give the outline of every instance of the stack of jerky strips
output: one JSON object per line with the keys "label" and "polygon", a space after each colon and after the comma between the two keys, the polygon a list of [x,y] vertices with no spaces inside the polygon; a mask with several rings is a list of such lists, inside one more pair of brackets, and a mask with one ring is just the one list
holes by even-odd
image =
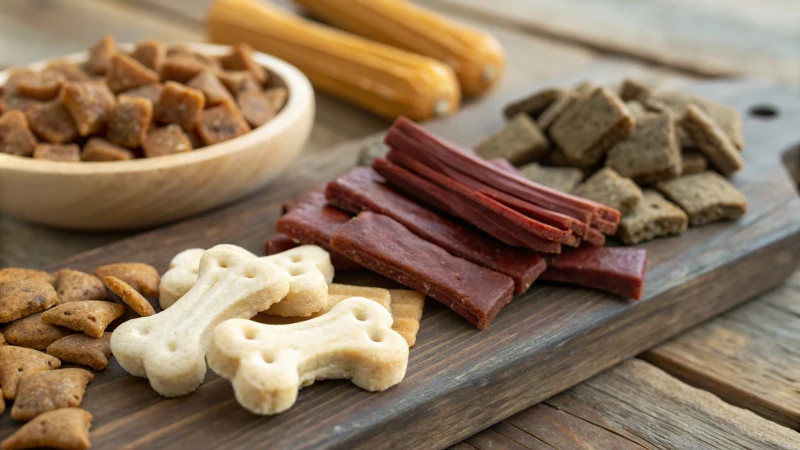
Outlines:
{"label": "stack of jerky strips", "polygon": [[[270,254],[299,242],[318,245],[329,250],[336,260],[337,268],[355,263],[424,293],[445,304],[479,328],[485,328],[515,293],[525,292],[544,271],[546,278],[599,288],[627,297],[640,298],[646,253],[637,249],[627,249],[624,255],[603,251],[604,235],[616,232],[620,214],[615,209],[531,182],[510,171],[516,169],[485,161],[434,136],[409,120],[400,118],[386,134],[385,143],[392,149],[385,158],[374,159],[372,167],[358,167],[329,183],[324,191],[307,194],[284,205],[285,214],[275,225],[279,233],[266,241],[265,252]],[[610,259],[631,261],[610,271],[601,263]],[[583,242],[588,245],[560,256],[563,247],[579,247]],[[545,272],[546,265],[542,253],[548,257],[554,270]],[[594,258],[595,266],[584,263],[587,256]]]}
{"label": "stack of jerky strips", "polygon": [[571,90],[559,88],[544,89],[506,107],[503,114],[509,119],[505,126],[477,146],[476,152],[486,159],[501,158],[519,166],[519,173],[527,179],[607,205],[624,213],[616,236],[625,243],[634,244],[663,236],[679,234],[685,231],[688,225],[697,226],[725,219],[737,219],[746,213],[747,201],[726,178],[743,167],[740,153],[743,143],[741,119],[736,109],[683,93],[666,91],[654,92],[636,81],[624,80],[618,94],[609,89],[584,82]]}

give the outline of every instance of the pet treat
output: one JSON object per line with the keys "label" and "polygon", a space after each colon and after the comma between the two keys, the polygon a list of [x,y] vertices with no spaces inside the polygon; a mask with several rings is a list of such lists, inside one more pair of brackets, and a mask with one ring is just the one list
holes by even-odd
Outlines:
{"label": "pet treat", "polygon": [[544,111],[555,102],[566,95],[566,90],[559,88],[546,88],[518,101],[506,106],[503,111],[504,115],[507,119],[511,119],[521,113],[525,113],[534,120]]}
{"label": "pet treat", "polygon": [[225,102],[233,102],[233,98],[230,93],[220,81],[212,69],[205,69],[187,82],[187,86],[203,93],[205,97],[205,106],[213,106]]}
{"label": "pet treat", "polygon": [[47,63],[45,67],[45,71],[58,73],[62,75],[66,81],[85,81],[89,79],[87,73],[83,71],[77,63],[66,59],[56,59]]}
{"label": "pet treat", "polygon": [[65,83],[62,92],[62,102],[70,114],[80,136],[85,136],[96,133],[103,129],[113,114],[117,100],[104,82],[86,81],[84,82],[71,82]]}
{"label": "pet treat", "polygon": [[142,144],[142,149],[146,157],[155,157],[188,152],[192,150],[192,145],[188,138],[181,128],[176,124],[171,124],[166,126],[154,129],[148,132]]}
{"label": "pet treat", "polygon": [[518,114],[499,130],[488,137],[478,144],[475,149],[478,155],[485,159],[502,158],[506,159],[513,164],[521,164],[538,159],[543,156],[548,147],[548,142],[537,126],[527,114]]}
{"label": "pet treat", "polygon": [[221,376],[231,381],[237,401],[246,409],[256,414],[268,415],[277,414],[287,410],[295,403],[299,389],[319,379],[350,378],[354,384],[368,391],[382,391],[400,382],[405,376],[409,350],[405,339],[391,329],[392,317],[386,309],[366,298],[354,297],[342,301],[326,314],[311,320],[289,325],[266,325],[247,320],[227,320],[215,328],[207,356],[209,367]]}
{"label": "pet treat", "polygon": [[577,186],[571,193],[606,205],[618,210],[624,214],[636,206],[642,200],[642,191],[636,184],[628,178],[622,177],[609,167],[602,169]]}
{"label": "pet treat", "polygon": [[11,417],[18,421],[28,421],[48,411],[65,408],[78,407],[82,402],[86,386],[94,377],[92,373],[84,369],[74,368],[68,368],[27,373],[19,380],[15,402],[11,410]]}
{"label": "pet treat", "polygon": [[8,323],[31,315],[40,311],[46,310],[54,305],[57,299],[56,291],[50,283],[37,279],[28,279],[10,283],[0,284],[0,323]]}
{"label": "pet treat", "polygon": [[578,100],[578,94],[571,92],[566,93],[551,104],[540,114],[536,121],[536,123],[541,131],[548,131],[557,118],[562,114],[573,104]]}
{"label": "pet treat", "polygon": [[205,98],[202,92],[169,80],[165,85],[158,102],[154,106],[154,117],[156,121],[166,124],[177,124],[187,131],[192,131],[200,119],[205,105]]}
{"label": "pet treat", "polygon": [[231,103],[223,103],[217,106],[204,110],[200,116],[197,126],[197,132],[203,142],[207,145],[211,145],[231,139],[244,134],[251,130],[241,115]]}
{"label": "pet treat", "polygon": [[624,101],[634,101],[641,102],[647,100],[651,93],[649,88],[635,80],[625,79],[620,88],[620,98]]}
{"label": "pet treat", "polygon": [[159,77],[158,73],[148,68],[132,57],[121,53],[117,53],[111,59],[108,73],[106,76],[105,81],[109,89],[116,94],[147,84],[155,83],[159,81]]}
{"label": "pet treat", "polygon": [[222,67],[227,70],[238,71],[246,71],[251,74],[258,83],[262,85],[268,80],[268,74],[264,68],[255,62],[253,55],[253,50],[248,44],[240,43],[235,45],[230,53],[219,58]]}
{"label": "pet treat", "polygon": [[260,91],[261,87],[252,74],[246,71],[218,71],[217,74],[220,80],[231,93],[236,94],[246,91]]}
{"label": "pet treat", "polygon": [[656,190],[646,189],[643,193],[643,199],[630,211],[623,216],[620,222],[618,233],[619,238],[625,243],[629,245],[651,240],[658,237],[681,234],[686,230],[688,222],[686,214],[679,208],[665,199]]}
{"label": "pet treat", "polygon": [[62,363],[56,358],[36,350],[10,345],[0,346],[0,385],[5,399],[10,400],[16,397],[18,382],[23,375],[44,370],[51,370],[59,368]]}
{"label": "pet treat", "polygon": [[276,231],[287,235],[303,243],[316,245],[328,251],[332,250],[330,240],[333,233],[341,226],[349,221],[352,216],[333,207],[328,206],[324,194],[320,192],[312,192],[299,201],[291,204],[291,209],[276,222]]}
{"label": "pet treat", "polygon": [[43,101],[51,100],[58,95],[65,80],[64,76],[57,72],[49,70],[35,72],[29,72],[26,76],[19,79],[15,86],[16,93],[22,96],[28,97]]}
{"label": "pet treat", "polygon": [[698,149],[707,157],[712,166],[724,175],[729,176],[743,167],[743,161],[738,150],[725,132],[698,106],[690,105],[680,120],[681,125],[696,144]]}
{"label": "pet treat", "polygon": [[682,166],[681,159],[681,153],[676,138],[674,123],[667,115],[660,114],[639,120],[636,128],[629,138],[616,144],[609,152],[606,165],[622,176],[630,178],[638,183],[645,184],[678,177]]}
{"label": "pet treat", "polygon": [[289,94],[287,89],[282,87],[275,87],[264,90],[264,95],[269,99],[271,103],[273,108],[276,112],[283,108],[286,103]]}
{"label": "pet treat", "polygon": [[637,122],[637,128],[639,125],[638,121],[639,121],[650,116],[656,115],[657,114],[646,110],[643,104],[637,101],[626,101],[625,105],[632,116]]}
{"label": "pet treat", "polygon": [[0,450],[16,450],[45,447],[50,448],[78,450],[86,450],[90,448],[89,431],[93,415],[83,409],[75,408],[63,408],[49,411],[37,416],[21,427],[13,434],[0,444]]}
{"label": "pet treat", "polygon": [[257,258],[245,250],[231,245],[219,245],[206,251],[201,258],[198,280],[189,291],[169,308],[153,316],[132,319],[120,325],[111,336],[111,349],[121,366],[132,375],[147,378],[154,390],[166,397],[180,396],[192,392],[200,386],[206,371],[205,357],[213,327],[230,318],[249,318],[285,297],[289,290],[289,275],[272,262]]}
{"label": "pet treat", "polygon": [[391,298],[391,309],[393,318],[392,329],[403,337],[410,348],[416,343],[416,336],[419,329],[425,301],[425,296],[419,292],[408,290],[390,289],[389,291]]}
{"label": "pet treat", "polygon": [[81,333],[70,335],[60,339],[47,347],[47,354],[56,357],[63,361],[87,366],[97,370],[104,370],[108,363],[108,359],[111,355],[110,341],[112,333],[108,332],[104,332],[102,337],[98,338],[94,338]]}
{"label": "pet treat", "polygon": [[52,274],[45,272],[31,269],[19,268],[5,268],[0,270],[0,284],[29,280],[36,280],[43,281],[55,286],[56,282],[56,277]]}
{"label": "pet treat", "polygon": [[612,248],[591,246],[574,249],[570,249],[548,261],[548,266],[541,278],[545,280],[567,283],[597,289],[628,298],[641,299],[642,288],[646,265],[646,250],[637,248]]}
{"label": "pet treat", "polygon": [[71,330],[53,325],[44,323],[41,319],[41,312],[39,312],[13,322],[8,325],[3,331],[9,344],[44,351],[49,345],[58,340],[73,333]]}
{"label": "pet treat", "polygon": [[135,96],[124,95],[119,97],[117,105],[108,124],[108,128],[106,138],[111,142],[129,148],[136,148],[143,144],[148,132],[148,128],[153,115],[153,103],[147,99]]}
{"label": "pet treat", "polygon": [[32,155],[37,144],[37,141],[30,129],[24,113],[20,111],[9,111],[0,116],[0,153],[4,153],[21,156],[28,156]]}
{"label": "pet treat", "polygon": [[156,72],[160,72],[166,58],[166,48],[164,44],[160,42],[152,40],[137,42],[136,45],[130,56],[149,69]]}
{"label": "pet treat", "polygon": [[26,118],[30,128],[36,136],[49,143],[56,144],[68,143],[78,137],[78,132],[68,111],[64,105],[59,99],[54,101],[34,106],[25,112]]}
{"label": "pet treat", "polygon": [[200,262],[206,249],[195,248],[182,251],[174,256],[169,265],[169,269],[161,278],[159,288],[159,302],[162,309],[166,309],[173,304],[193,287],[197,280],[200,268]]}
{"label": "pet treat", "polygon": [[81,160],[85,162],[96,162],[119,161],[129,160],[134,158],[134,153],[123,147],[119,146],[101,138],[92,137],[85,145],[81,153]]}
{"label": "pet treat", "polygon": [[101,38],[94,46],[90,48],[88,61],[85,64],[86,69],[93,75],[106,75],[110,68],[111,63],[111,59],[117,52],[117,48],[116,43],[112,37],[108,35]]}
{"label": "pet treat", "polygon": [[143,295],[149,297],[158,296],[159,290],[160,277],[158,271],[151,265],[140,263],[116,263],[98,267],[93,270],[94,275],[101,279],[107,276],[113,276],[128,284],[134,289]]}
{"label": "pet treat", "polygon": [[143,98],[144,99],[150,100],[151,104],[155,105],[158,101],[164,88],[163,84],[157,83],[149,83],[121,93],[119,94],[120,98],[125,97]]}
{"label": "pet treat", "polygon": [[710,171],[689,175],[676,179],[657,183],[656,187],[660,192],[686,212],[691,226],[698,226],[722,220],[734,220],[743,216],[747,210],[747,202],[743,195],[728,181],[717,173]]}
{"label": "pet treat", "polygon": [[708,168],[708,160],[701,152],[694,150],[684,150],[682,153],[682,166],[681,175],[687,175],[702,172]]}
{"label": "pet treat", "polygon": [[59,304],[67,302],[85,300],[102,300],[106,298],[106,290],[101,280],[95,276],[79,271],[68,269],[63,269],[57,273],[57,290],[59,298]]}
{"label": "pet treat", "polygon": [[102,337],[104,331],[109,324],[122,315],[124,311],[124,305],[103,301],[88,300],[90,301],[75,301],[59,305],[44,312],[41,317],[42,321],[47,324],[60,325],[96,338]]}
{"label": "pet treat", "polygon": [[126,304],[140,316],[144,317],[154,315],[155,311],[148,301],[143,296],[127,283],[113,276],[107,276],[103,278],[104,284],[122,300]]}
{"label": "pet treat", "polygon": [[690,105],[695,105],[708,115],[724,132],[738,149],[743,148],[743,140],[741,116],[735,108],[715,103],[687,93],[669,91],[653,93],[645,103],[648,108],[666,113],[676,120],[683,116]]}
{"label": "pet treat", "polygon": [[186,83],[206,69],[213,68],[196,58],[194,54],[179,54],[175,55],[168,55],[162,67],[161,74],[162,80],[174,81],[181,83]]}
{"label": "pet treat", "polygon": [[520,175],[527,179],[562,192],[569,193],[580,183],[584,176],[582,171],[578,168],[564,167],[553,167],[543,166],[537,163],[532,163],[518,168]]}
{"label": "pet treat", "polygon": [[298,247],[300,244],[296,242],[288,236],[281,233],[277,233],[265,239],[264,250],[264,255],[271,255]]}
{"label": "pet treat", "polygon": [[255,90],[243,91],[237,94],[236,100],[240,111],[245,120],[253,127],[258,127],[271,120],[277,114],[279,107],[275,107],[276,101],[265,93]]}
{"label": "pet treat", "polygon": [[34,159],[67,162],[80,162],[80,148],[75,144],[62,145],[60,144],[37,144],[34,151],[33,156]]}
{"label": "pet treat", "polygon": [[362,297],[373,301],[385,307],[387,311],[391,311],[391,297],[388,290],[380,288],[355,286],[336,284],[330,284],[329,291],[326,304],[324,308],[306,317],[294,317],[271,315],[264,312],[260,313],[251,319],[260,323],[275,325],[282,325],[296,323],[312,319],[320,316],[328,312],[336,305],[347,298],[356,297]]}

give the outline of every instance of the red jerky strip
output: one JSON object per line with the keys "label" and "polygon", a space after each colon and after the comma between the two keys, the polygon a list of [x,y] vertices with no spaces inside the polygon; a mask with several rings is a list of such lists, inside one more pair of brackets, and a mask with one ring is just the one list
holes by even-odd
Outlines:
{"label": "red jerky strip", "polygon": [[516,167],[506,159],[502,158],[498,158],[487,161],[502,170],[504,170],[510,173],[519,173]]}
{"label": "red jerky strip", "polygon": [[596,246],[603,246],[605,242],[606,238],[604,234],[600,230],[593,228],[589,228],[586,235],[584,237],[584,242]]}
{"label": "red jerky strip", "polygon": [[451,255],[443,249],[417,236],[401,224],[386,216],[369,212],[362,212],[355,218],[337,230],[330,241],[333,248],[351,259],[376,272],[432,297],[450,308],[480,329],[486,328],[499,311],[511,300],[514,287],[513,280],[507,276]]}
{"label": "red jerky strip", "polygon": [[328,203],[324,201],[324,190],[319,189],[317,190],[308,192],[300,195],[292,199],[285,201],[282,206],[282,214],[285,214],[294,209],[299,205],[313,203],[323,205]]}
{"label": "red jerky strip", "polygon": [[485,267],[510,276],[515,281],[515,293],[524,293],[545,269],[544,259],[539,255],[531,251],[508,246],[485,235],[464,227],[442,217],[428,209],[419,205],[388,187],[382,177],[369,167],[358,167],[330,182],[326,189],[326,198],[332,204],[342,209],[356,213],[367,210],[388,216],[403,225],[422,238],[441,247],[449,253]]}
{"label": "red jerky strip", "polygon": [[637,299],[641,298],[647,255],[645,249],[625,247],[614,248],[596,247],[580,247],[582,248],[567,251],[551,260],[546,270],[542,275],[540,279],[574,284],[596,289],[629,298]]}
{"label": "red jerky strip", "polygon": [[609,221],[598,217],[594,217],[591,226],[600,232],[608,235],[612,235],[616,233],[618,226],[618,222]]}

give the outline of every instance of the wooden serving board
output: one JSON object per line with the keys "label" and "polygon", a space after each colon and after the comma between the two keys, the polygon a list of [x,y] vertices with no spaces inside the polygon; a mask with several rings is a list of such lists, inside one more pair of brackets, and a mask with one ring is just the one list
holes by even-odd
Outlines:
{"label": "wooden serving board", "polygon": [[[128,376],[114,360],[89,386],[83,406],[93,414],[92,448],[367,448],[439,448],[452,444],[522,409],[539,402],[780,283],[800,263],[800,200],[781,161],[781,153],[800,142],[800,104],[797,92],[765,83],[726,81],[693,85],[686,90],[739,108],[744,117],[746,167],[732,179],[749,201],[749,211],[742,220],[692,229],[681,236],[648,243],[649,259],[643,301],[631,302],[594,291],[539,283],[504,309],[487,330],[479,331],[455,314],[429,299],[404,382],[385,392],[372,395],[345,381],[324,381],[302,390],[295,407],[276,417],[258,417],[247,412],[236,403],[229,382],[209,372],[204,385],[191,395],[166,400],[155,393],[144,379]],[[262,241],[271,234],[283,200],[321,185],[353,166],[363,145],[377,137],[333,147],[330,152],[301,160],[270,188],[229,207],[79,255],[50,268],[73,267],[84,271],[109,262],[136,261],[151,263],[163,271],[174,254],[183,249],[232,242],[260,254]],[[501,126],[501,106],[536,89],[538,85],[473,104],[454,117],[429,124],[431,131],[468,146]],[[602,66],[589,71],[560,78],[548,84],[567,84],[583,78],[599,82],[617,81],[619,73]],[[18,428],[6,412],[0,419],[0,439]]]}

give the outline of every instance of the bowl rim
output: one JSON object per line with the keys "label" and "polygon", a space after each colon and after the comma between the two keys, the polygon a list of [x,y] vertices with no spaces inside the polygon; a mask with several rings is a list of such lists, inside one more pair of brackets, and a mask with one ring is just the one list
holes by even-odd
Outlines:
{"label": "bowl rim", "polygon": [[[101,173],[108,174],[144,172],[202,163],[246,150],[255,144],[267,142],[289,128],[303,116],[313,98],[313,89],[307,77],[296,67],[281,59],[264,53],[253,51],[255,61],[283,81],[289,93],[287,102],[277,115],[269,122],[233,139],[199,149],[195,151],[152,158],[143,158],[125,161],[93,162],[71,162],[40,160],[10,154],[0,153],[0,170],[33,173],[89,175]],[[10,72],[15,69],[25,68],[39,70],[52,61],[64,59],[75,62],[85,61],[89,54],[88,50],[10,68],[0,72],[0,85],[4,84]],[[204,43],[188,42],[173,44],[187,46],[190,50],[210,55],[223,55],[233,46]],[[128,51],[133,49],[134,44],[118,44],[121,49]]]}

